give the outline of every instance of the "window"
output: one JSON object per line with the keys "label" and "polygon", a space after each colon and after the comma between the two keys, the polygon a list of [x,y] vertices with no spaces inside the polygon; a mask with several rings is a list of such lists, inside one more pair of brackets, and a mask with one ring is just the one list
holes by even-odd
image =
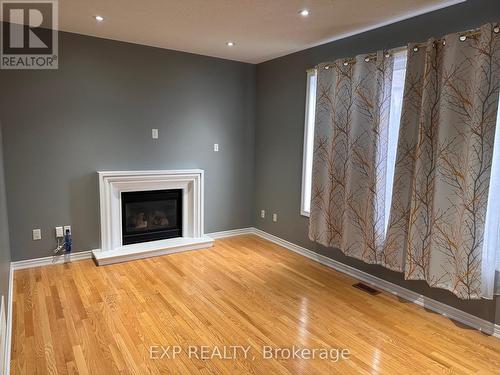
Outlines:
{"label": "window", "polygon": [[487,206],[482,257],[482,273],[483,277],[482,282],[485,286],[484,290],[493,289],[495,294],[500,294],[500,275],[497,275],[495,284],[495,279],[490,280],[488,276],[495,271],[500,273],[500,238],[500,199],[497,198],[500,196],[500,107],[497,113],[497,121],[494,140],[493,156],[492,160],[489,191]]}
{"label": "window", "polygon": [[395,54],[394,58],[393,75],[391,93],[391,99],[390,114],[388,134],[387,165],[386,176],[384,208],[385,222],[385,233],[387,233],[392,199],[393,182],[394,178],[397,149],[402,108],[404,89],[406,70],[407,55],[406,50]]}
{"label": "window", "polygon": [[[392,87],[390,115],[388,138],[386,185],[386,191],[384,199],[385,205],[385,231],[387,231],[390,213],[393,181],[395,169],[395,165],[400,122],[402,107],[406,67],[406,50],[395,54]],[[301,210],[301,214],[305,216],[309,216],[311,195],[314,136],[317,74],[316,70],[309,70],[307,73],[307,81],[306,104],[303,158],[302,195]]]}
{"label": "window", "polygon": [[314,146],[314,128],[315,118],[316,96],[317,70],[312,69],[307,71],[307,87],[306,96],[305,119],[304,141],[303,150],[302,190],[301,199],[301,215],[309,216],[310,212],[311,191],[312,181],[313,152]]}

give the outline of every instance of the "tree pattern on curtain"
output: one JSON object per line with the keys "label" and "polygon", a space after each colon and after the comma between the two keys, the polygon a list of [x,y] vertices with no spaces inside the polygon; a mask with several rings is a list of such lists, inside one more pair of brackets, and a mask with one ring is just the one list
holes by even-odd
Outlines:
{"label": "tree pattern on curtain", "polygon": [[430,286],[444,288],[464,299],[481,298],[481,259],[498,102],[500,75],[500,39],[493,26],[488,24],[482,27],[480,32],[463,38],[458,34],[452,34],[440,40],[430,39],[425,46],[409,45],[407,72],[390,221],[386,246],[401,250],[398,257],[401,264],[406,260],[404,270],[406,279],[426,280]]}
{"label": "tree pattern on curtain", "polygon": [[384,254],[384,212],[385,182],[388,130],[393,62],[393,57],[380,51],[366,62],[366,55],[356,57],[355,61],[338,60],[333,63],[318,66],[317,98],[310,224],[309,235],[311,239],[324,245],[341,249],[344,253],[370,263],[386,264],[391,257]]}

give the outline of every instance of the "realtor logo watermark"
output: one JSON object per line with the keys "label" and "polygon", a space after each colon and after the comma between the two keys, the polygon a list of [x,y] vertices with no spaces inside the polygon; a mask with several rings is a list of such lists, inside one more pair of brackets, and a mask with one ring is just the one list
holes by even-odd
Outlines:
{"label": "realtor logo watermark", "polygon": [[58,4],[56,0],[25,1],[21,0],[11,0],[9,1],[1,1],[1,19],[3,20],[1,34],[0,69],[58,69]]}

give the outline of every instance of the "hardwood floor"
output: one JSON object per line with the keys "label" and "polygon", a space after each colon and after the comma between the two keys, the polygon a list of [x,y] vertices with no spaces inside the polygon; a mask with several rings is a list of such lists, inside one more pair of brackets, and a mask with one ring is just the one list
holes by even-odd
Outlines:
{"label": "hardwood floor", "polygon": [[[500,340],[460,326],[441,316],[383,293],[373,296],[353,287],[355,280],[255,236],[240,236],[217,241],[212,249],[189,252],[101,267],[96,267],[91,260],[15,271],[11,374],[231,374],[244,373],[267,374],[400,374],[469,373],[500,374]],[[235,359],[202,359],[202,347],[208,346],[207,356],[224,346],[240,345],[248,350],[248,358],[239,348]],[[303,358],[285,359],[288,352],[282,351],[279,359],[264,359],[262,353],[269,354],[269,348],[290,348],[294,345],[299,348],[317,349],[312,360],[305,350],[299,354]],[[328,353],[329,359],[324,359],[326,349],[349,349],[350,355],[335,362],[335,350]],[[172,359],[174,346],[180,346],[183,352]]]}

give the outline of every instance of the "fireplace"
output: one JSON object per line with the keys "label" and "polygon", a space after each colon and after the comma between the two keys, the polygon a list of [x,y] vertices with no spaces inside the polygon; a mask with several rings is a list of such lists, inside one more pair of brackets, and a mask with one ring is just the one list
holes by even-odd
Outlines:
{"label": "fireplace", "polygon": [[104,265],[185,251],[210,248],[213,244],[214,240],[204,234],[204,171],[200,169],[183,170],[121,171],[98,171],[100,207],[100,248],[91,251],[98,265]]}
{"label": "fireplace", "polygon": [[164,190],[121,192],[122,209],[122,244],[124,245],[140,243],[178,237],[182,237],[182,189],[170,189]]}

